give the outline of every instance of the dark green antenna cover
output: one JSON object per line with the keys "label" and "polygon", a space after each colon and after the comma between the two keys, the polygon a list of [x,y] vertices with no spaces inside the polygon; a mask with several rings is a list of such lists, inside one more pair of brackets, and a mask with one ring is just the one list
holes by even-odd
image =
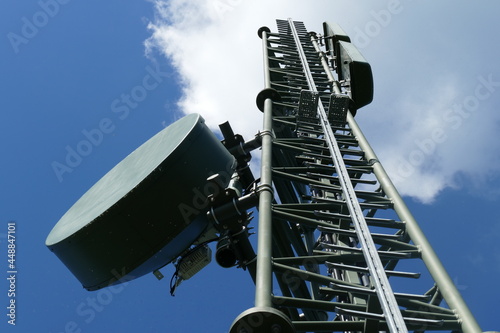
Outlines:
{"label": "dark green antenna cover", "polygon": [[86,192],[61,218],[47,237],[46,244],[81,282],[86,289],[93,290],[135,278],[153,271],[169,263],[193,244],[208,226],[206,197],[217,189],[206,182],[206,178],[216,173],[230,176],[219,178],[228,182],[235,166],[235,160],[205,124],[203,118],[197,114],[191,114],[177,121],[154,136],[119,163]]}

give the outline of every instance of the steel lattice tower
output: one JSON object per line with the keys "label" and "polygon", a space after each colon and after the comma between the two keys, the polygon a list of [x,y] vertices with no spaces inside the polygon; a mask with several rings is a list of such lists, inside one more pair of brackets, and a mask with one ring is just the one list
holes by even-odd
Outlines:
{"label": "steel lattice tower", "polygon": [[[160,280],[163,276],[159,270],[171,262],[176,268],[170,284],[172,294],[182,281],[189,279],[209,263],[212,257],[209,243],[216,242],[215,259],[223,268],[237,266],[248,270],[255,283],[255,306],[241,313],[231,325],[230,333],[359,332],[406,332],[443,331],[477,333],[481,330],[425,236],[400,196],[354,119],[357,110],[370,103],[373,97],[373,80],[370,66],[338,25],[323,23],[323,34],[308,32],[303,23],[289,20],[278,20],[278,32],[265,27],[258,30],[263,44],[265,87],[257,96],[257,106],[263,113],[263,129],[251,140],[245,141],[241,135],[235,135],[229,123],[220,125],[223,142],[209,129],[201,115],[191,114],[169,125],[130,154],[100,179],[61,217],[46,239],[46,245],[60,259],[87,290],[92,291],[132,280],[153,272]],[[250,208],[258,208],[257,254],[249,239]],[[248,165],[252,150],[262,148],[260,178],[255,179]]]}
{"label": "steel lattice tower", "polygon": [[[258,96],[257,103],[263,113],[261,181],[258,189],[259,199],[258,245],[255,307],[244,312],[233,323],[231,332],[371,332],[388,331],[392,332],[423,331],[481,332],[480,328],[421,230],[388,176],[354,119],[355,111],[372,101],[373,85],[370,66],[351,43],[349,38],[337,25],[324,23],[324,35],[307,32],[303,23],[289,20],[277,20],[278,32],[271,32],[266,26],[258,31],[263,43],[265,75],[265,88]],[[404,290],[420,277],[419,273],[398,270],[398,266],[425,267],[415,261],[423,262],[434,283],[424,293],[409,293]]]}

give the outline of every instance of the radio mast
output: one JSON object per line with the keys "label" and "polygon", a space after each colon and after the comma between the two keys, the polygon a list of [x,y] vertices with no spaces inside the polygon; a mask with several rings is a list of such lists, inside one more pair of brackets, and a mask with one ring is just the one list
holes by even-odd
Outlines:
{"label": "radio mast", "polygon": [[[391,181],[354,118],[357,110],[373,101],[373,80],[370,66],[339,26],[325,22],[323,35],[308,32],[303,23],[289,20],[277,20],[278,33],[265,27],[258,30],[263,42],[265,77],[265,88],[258,96],[259,109],[263,112],[261,187],[259,198],[258,247],[255,307],[241,314],[232,325],[231,333],[256,332],[414,332],[433,331],[482,332],[428,241]],[[423,267],[414,261],[423,261],[433,282],[424,293],[404,292],[421,274],[405,270]],[[280,294],[272,293],[274,283],[279,286]],[[255,327],[265,322],[265,329]],[[405,271],[397,269],[404,263]]]}
{"label": "radio mast", "polygon": [[[257,95],[257,106],[263,114],[263,129],[249,142],[234,133],[228,122],[219,126],[225,139],[221,142],[209,129],[200,115],[191,114],[170,125],[134,151],[104,176],[78,200],[58,222],[47,238],[46,244],[89,291],[132,280],[152,271],[159,280],[163,277],[159,269],[172,262],[177,266],[171,284],[171,293],[184,280],[188,280],[212,260],[210,242],[216,241],[215,260],[223,267],[241,267],[248,270],[255,284],[255,306],[241,313],[230,326],[230,333],[357,332],[409,332],[440,331],[478,333],[482,331],[422,231],[400,196],[358,125],[354,116],[373,99],[373,81],[371,67],[338,25],[324,22],[322,34],[308,32],[303,23],[289,20],[277,20],[278,32],[263,27],[257,32],[262,40],[264,65],[264,89]],[[261,147],[261,176],[256,180],[248,166],[251,151]],[[258,208],[257,251],[252,246],[248,233],[252,208]]]}

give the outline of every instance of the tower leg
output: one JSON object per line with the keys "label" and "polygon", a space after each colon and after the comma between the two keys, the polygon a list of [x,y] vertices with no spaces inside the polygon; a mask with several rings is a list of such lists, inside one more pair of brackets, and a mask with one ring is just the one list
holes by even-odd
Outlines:
{"label": "tower leg", "polygon": [[247,310],[242,313],[236,318],[231,327],[230,333],[295,333],[292,323],[288,317],[280,311],[274,308],[268,307],[255,307]]}

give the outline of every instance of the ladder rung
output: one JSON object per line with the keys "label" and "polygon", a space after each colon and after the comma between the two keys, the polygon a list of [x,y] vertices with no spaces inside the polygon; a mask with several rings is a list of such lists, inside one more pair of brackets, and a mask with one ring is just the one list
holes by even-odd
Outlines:
{"label": "ladder rung", "polygon": [[[315,215],[326,218],[342,219],[347,220],[351,220],[351,216],[349,215],[342,214],[338,213],[327,212],[321,211],[315,211]],[[369,217],[365,217],[365,221],[368,223],[373,223],[394,224],[396,221],[392,219],[378,218]]]}
{"label": "ladder rung", "polygon": [[[326,262],[326,265],[331,268],[347,270],[355,271],[365,273],[369,273],[369,269],[366,267],[362,267],[350,265],[342,264],[338,263]],[[419,278],[421,274],[420,273],[406,272],[387,270],[385,270],[387,276],[405,277],[410,278],[415,278],[415,279]]]}
{"label": "ladder rung", "polygon": [[[377,251],[378,255],[382,258],[389,258],[400,259],[411,258],[412,256],[412,252],[406,252],[384,251]],[[358,253],[363,253],[363,249],[345,246],[343,246],[321,242],[319,243],[323,246],[334,250],[351,252]]]}
{"label": "ladder rung", "polygon": [[[339,314],[345,314],[353,316],[358,317],[369,319],[381,320],[385,321],[385,317],[384,314],[379,314],[348,309],[340,307],[337,307],[336,312]],[[437,319],[414,318],[408,317],[404,317],[405,324],[406,323],[435,326],[436,327],[440,327],[444,324],[444,320]]]}
{"label": "ladder rung", "polygon": [[[332,283],[329,287],[325,287],[319,288],[323,291],[330,292],[334,292],[337,290],[348,292],[355,294],[370,295],[376,295],[377,293],[375,289],[371,289],[363,286],[354,286],[350,284],[338,284]],[[423,301],[427,301],[431,298],[426,295],[412,294],[404,293],[400,293],[394,292],[396,299],[407,299]]]}
{"label": "ladder rung", "polygon": [[[353,236],[357,236],[355,230],[339,229],[340,228],[329,227],[325,227],[322,226],[318,227],[319,232],[320,231],[338,233],[342,234],[343,233],[347,235]],[[387,234],[371,233],[371,236],[374,238],[380,239],[399,240],[403,238],[403,235],[397,234]]]}
{"label": "ladder rung", "polygon": [[[338,176],[328,175],[317,173],[307,172],[307,176],[318,178],[324,178],[326,179],[338,181]],[[374,180],[360,179],[356,178],[352,178],[350,179],[352,183],[359,183],[371,185],[376,185],[378,181]]]}
{"label": "ladder rung", "polygon": [[[386,209],[390,208],[390,204],[388,203],[379,203],[361,202],[360,204],[361,208],[366,209]],[[331,198],[313,197],[309,196],[304,199],[306,199],[313,200],[317,202],[324,202],[328,203],[329,202],[341,204],[345,204],[345,201],[343,200],[329,199]]]}

